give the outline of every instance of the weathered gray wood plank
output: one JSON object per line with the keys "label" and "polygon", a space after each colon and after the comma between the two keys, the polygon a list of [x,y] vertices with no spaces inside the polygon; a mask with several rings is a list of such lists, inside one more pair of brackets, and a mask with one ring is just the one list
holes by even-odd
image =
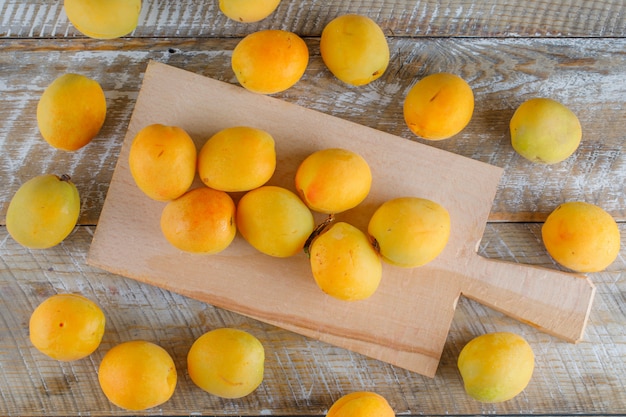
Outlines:
{"label": "weathered gray wood plank", "polygon": [[[429,145],[505,168],[505,173],[493,206],[491,220],[514,221],[540,221],[563,200],[583,200],[600,205],[620,221],[626,220],[626,151],[626,114],[623,109],[626,91],[626,39],[399,39],[389,39],[392,52],[390,67],[381,79],[367,86],[356,88],[340,83],[326,70],[319,54],[318,39],[308,39],[312,58],[303,79],[291,89],[276,96],[285,100],[412,140],[419,140],[405,126],[401,106],[408,90],[416,80],[430,73],[444,71],[457,73],[470,82],[476,97],[476,109],[470,125],[456,137]],[[152,59],[227,82],[236,83],[230,64],[230,55],[237,39],[178,39],[148,40],[132,39],[116,45],[94,40],[5,40],[0,60],[3,76],[0,86],[0,169],[4,185],[0,191],[0,224],[3,224],[8,202],[21,183],[35,175],[46,172],[67,173],[74,178],[83,197],[82,224],[96,224],[147,62]],[[78,152],[70,153],[54,150],[39,137],[35,113],[40,94],[53,79],[66,72],[78,72],[98,80],[104,88],[109,108],[103,130],[93,142]],[[583,126],[583,142],[573,157],[558,165],[544,166],[528,162],[514,152],[509,141],[508,122],[518,104],[534,96],[552,97],[565,103],[578,115]]]}
{"label": "weathered gray wood plank", "polygon": [[[49,250],[28,251],[21,248],[0,227],[0,390],[0,415],[56,416],[78,413],[94,415],[121,415],[127,413],[110,404],[100,391],[96,373],[99,362],[106,351],[119,342],[140,338],[159,343],[173,355],[178,370],[179,382],[173,398],[160,408],[148,411],[171,415],[199,413],[207,415],[323,415],[338,396],[357,390],[374,390],[387,398],[397,414],[454,415],[495,414],[605,414],[626,412],[626,362],[626,339],[622,331],[626,316],[624,306],[626,257],[622,256],[604,272],[590,275],[597,287],[597,293],[584,341],[576,345],[563,342],[466,299],[460,299],[436,377],[431,379],[337,348],[150,286],[87,266],[85,261],[94,227],[80,227],[62,244]],[[223,400],[206,394],[193,385],[186,372],[186,353],[194,339],[207,330],[225,326],[234,326],[254,333],[266,347],[266,379],[257,391],[242,400]],[[505,403],[492,405],[475,402],[465,395],[455,361],[464,344],[473,337],[491,331],[512,331],[521,334],[529,341],[536,355],[536,368],[530,384],[521,395]],[[99,303],[107,317],[107,328],[101,347],[89,358],[71,363],[60,363],[45,357],[33,348],[28,339],[28,318],[37,304],[52,294],[77,291]],[[539,242],[539,224],[489,224],[478,252],[486,257],[556,268]],[[626,245],[626,227],[621,225],[622,245]]]}
{"label": "weathered gray wood plank", "polygon": [[[482,1],[459,0],[437,1],[386,0],[382,1],[368,0],[356,2],[311,0],[300,2],[284,0],[270,17],[258,23],[246,24],[230,21],[219,10],[217,1],[144,1],[139,24],[132,37],[187,37],[192,38],[241,36],[252,31],[269,28],[278,28],[293,31],[305,36],[319,36],[325,24],[338,15],[352,13],[367,15],[379,23],[387,35],[406,37],[436,36],[485,37],[617,37],[626,35],[626,7],[621,0],[573,0],[558,2],[540,0],[529,3],[512,0]],[[0,4],[0,37],[23,38],[72,37],[81,36],[67,19],[61,2],[4,0]]]}

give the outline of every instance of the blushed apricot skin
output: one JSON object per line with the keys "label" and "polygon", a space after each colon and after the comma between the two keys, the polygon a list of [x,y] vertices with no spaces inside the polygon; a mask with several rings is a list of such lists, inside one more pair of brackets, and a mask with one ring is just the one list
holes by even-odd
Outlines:
{"label": "blushed apricot skin", "polygon": [[149,197],[158,201],[168,201],[179,197],[189,189],[194,179],[196,171],[197,151],[194,143],[190,136],[181,128],[174,126],[167,126],[160,124],[152,124],[141,129],[134,138],[129,153],[129,165],[132,177],[139,188]]}
{"label": "blushed apricot skin", "polygon": [[141,8],[141,0],[65,0],[64,5],[65,11],[70,22],[82,33],[87,36],[98,39],[111,39],[120,37],[131,33],[137,26]]}
{"label": "blushed apricot skin", "polygon": [[335,298],[346,301],[354,301],[367,299],[374,294],[380,283],[382,276],[382,267],[380,257],[371,245],[366,235],[354,226],[344,222],[338,222],[333,224],[313,240],[309,250],[311,270],[316,283],[324,292]]}
{"label": "blushed apricot skin", "polygon": [[282,30],[262,30],[248,35],[241,40],[232,52],[231,66],[239,83],[245,88],[253,92],[264,94],[274,94],[288,89],[298,82],[303,75],[308,64],[309,56],[308,48],[304,40],[294,33]]}
{"label": "blushed apricot skin", "polygon": [[354,86],[359,86],[367,84],[381,77],[388,67],[390,55],[387,39],[378,24],[368,17],[354,14],[348,14],[337,17],[327,24],[323,30],[320,41],[320,50],[323,61],[329,69],[339,80]]}
{"label": "blushed apricot skin", "polygon": [[582,140],[582,127],[576,115],[564,105],[554,100],[546,98],[532,98],[521,104],[516,110],[510,121],[511,143],[515,151],[528,160],[535,163],[554,164],[565,160],[575,152]]}
{"label": "blushed apricot skin", "polygon": [[101,361],[98,372],[98,381],[105,396],[114,404],[119,407],[130,410],[143,410],[157,406],[169,400],[173,394],[177,383],[177,373],[173,359],[165,349],[153,343],[141,340],[135,340],[118,344],[107,352]]}
{"label": "blushed apricot skin", "polygon": [[189,376],[198,387],[211,394],[224,398],[239,398],[249,395],[262,383],[264,374],[265,351],[263,346],[257,338],[251,334],[242,330],[231,328],[220,328],[208,332],[199,337],[193,344],[188,353],[187,360]]}
{"label": "blushed apricot skin", "polygon": [[449,138],[461,132],[469,123],[473,114],[474,106],[474,97],[472,89],[465,80],[455,74],[443,73],[436,73],[425,77],[416,83],[409,91],[405,99],[403,109],[405,121],[410,130],[421,138],[429,140],[441,140]]}
{"label": "blushed apricot skin", "polygon": [[235,21],[246,23],[256,22],[264,19],[274,12],[280,3],[280,0],[219,0],[219,5],[220,9],[226,16]]}
{"label": "blushed apricot skin", "polygon": [[343,396],[333,403],[325,417],[395,417],[395,413],[385,398],[378,394],[373,392],[363,391],[358,391]]}
{"label": "blushed apricot skin", "polygon": [[276,167],[276,156],[274,139],[269,133],[263,130],[246,126],[236,126],[221,130],[209,138],[202,147],[198,156],[198,171],[201,181],[210,188],[230,192],[248,191],[264,185],[272,176]]}
{"label": "blushed apricot skin", "polygon": [[544,223],[541,231],[544,244],[548,252],[556,262],[576,272],[598,272],[607,268],[618,256],[620,249],[620,232],[616,222],[611,215],[598,206],[589,203],[573,201],[561,204],[550,214]]}
{"label": "blushed apricot skin", "polygon": [[39,351],[54,359],[62,361],[74,361],[88,356],[96,350],[100,344],[104,333],[106,320],[104,314],[97,304],[83,296],[76,294],[56,294],[43,301],[33,312],[29,321],[29,336],[32,343]]}
{"label": "blushed apricot skin", "polygon": [[444,250],[449,238],[451,225],[449,212],[442,206],[430,200],[416,197],[403,197],[390,200],[382,204],[373,214],[368,225],[368,233],[375,241],[380,253],[384,260],[393,265],[404,267],[415,267],[424,265],[435,259]]}
{"label": "blushed apricot skin", "polygon": [[107,108],[105,95],[98,82],[82,75],[69,73],[56,78],[44,91],[38,103],[37,110],[37,119],[38,127],[43,138],[53,147],[67,151],[76,151],[91,142],[101,129],[105,121]]}
{"label": "blushed apricot skin", "polygon": [[163,210],[160,223],[163,234],[169,243],[175,247],[184,251],[194,253],[214,254],[226,249],[232,242],[236,234],[235,212],[236,208],[232,198],[225,192],[202,186],[187,192],[180,197],[167,203]]}
{"label": "blushed apricot skin", "polygon": [[236,214],[237,227],[244,239],[261,252],[271,256],[280,257],[289,257],[301,252],[308,238],[315,228],[314,217],[309,209],[296,194],[284,188],[275,186],[264,186],[247,192],[239,201]]}
{"label": "blushed apricot skin", "polygon": [[508,332],[499,332],[481,335],[473,339],[463,347],[457,361],[457,365],[462,377],[466,392],[473,398],[481,402],[490,403],[496,403],[506,401],[516,396],[524,390],[530,381],[534,370],[534,354],[531,347],[521,336]]}
{"label": "blushed apricot skin", "polygon": [[330,214],[339,213],[355,207],[363,201],[369,193],[372,181],[372,173],[366,160],[358,154],[350,150],[335,148],[328,148],[313,153],[303,160],[296,171],[295,180],[295,185],[298,193],[306,204],[313,210],[322,213]]}

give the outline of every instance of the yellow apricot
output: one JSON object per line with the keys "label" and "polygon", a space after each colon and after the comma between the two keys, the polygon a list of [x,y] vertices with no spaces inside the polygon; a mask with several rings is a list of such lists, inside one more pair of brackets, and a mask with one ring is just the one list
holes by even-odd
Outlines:
{"label": "yellow apricot", "polygon": [[142,340],[135,340],[118,344],[107,352],[101,361],[98,372],[98,380],[102,390],[108,400],[119,407],[130,410],[143,410],[161,405],[170,399],[174,392],[177,381],[177,373],[173,359],[165,349],[153,343]]}
{"label": "yellow apricot", "polygon": [[561,204],[548,216],[542,227],[542,239],[547,250],[554,260],[563,266],[577,272],[598,272],[607,268],[618,256],[620,249],[620,234],[618,226],[612,216],[600,207],[589,203],[573,201]]}
{"label": "yellow apricot", "polygon": [[369,193],[371,187],[372,177],[370,167],[365,159],[353,151],[337,148],[329,148],[312,153],[303,160],[296,171],[295,180],[296,189],[303,200],[311,209],[318,212],[330,214],[342,212],[355,207],[363,201]]}
{"label": "yellow apricot", "polygon": [[525,339],[518,335],[508,332],[498,332],[481,335],[473,339],[463,347],[459,355],[457,364],[463,380],[465,390],[471,397],[481,402],[493,403],[506,401],[516,396],[524,390],[530,381],[534,368],[534,354],[530,346]]}
{"label": "yellow apricot", "polygon": [[202,147],[198,156],[198,170],[200,178],[205,185],[212,188],[229,192],[247,191],[262,186],[270,179],[276,169],[276,155],[274,138],[267,132],[260,129],[244,126],[237,126],[224,129],[211,136]]}
{"label": "yellow apricot", "polygon": [[187,192],[180,197],[167,203],[162,212],[160,223],[162,232],[168,242],[177,248],[187,252],[211,254],[219,252],[227,248],[233,240],[236,234],[235,213],[235,205],[231,197],[225,192],[202,186]]}
{"label": "yellow apricot", "polygon": [[120,37],[131,33],[137,26],[141,8],[141,0],[65,0],[64,5],[65,11],[70,22],[83,34],[90,37],[100,39],[111,39]]}
{"label": "yellow apricot", "polygon": [[232,68],[239,83],[245,88],[251,91],[262,94],[274,94],[285,90],[291,87],[300,80],[304,73],[308,64],[309,56],[308,48],[304,40],[294,33],[282,30],[263,30],[249,34],[240,41],[233,51],[231,61]]}
{"label": "yellow apricot", "polygon": [[580,144],[582,137],[582,127],[576,115],[564,105],[554,100],[546,98],[533,98],[521,104],[515,112],[510,121],[511,143],[516,152],[530,161],[548,164],[553,164],[563,161],[573,154]]}
{"label": "yellow apricot", "polygon": [[409,91],[405,99],[403,110],[405,121],[410,130],[421,138],[429,140],[440,140],[449,138],[461,132],[471,120],[474,108],[474,97],[472,89],[465,80],[455,74],[445,73],[436,73],[425,77],[416,83]]}
{"label": "yellow apricot", "polygon": [[99,347],[105,328],[105,318],[104,314],[97,304],[83,296],[76,294],[56,294],[43,301],[33,312],[29,321],[29,336],[32,343],[39,351],[54,359],[62,361],[71,361],[81,359],[93,353]]}
{"label": "yellow apricot", "polygon": [[240,200],[237,206],[236,219],[237,228],[246,241],[261,252],[271,256],[280,257],[289,257],[301,252],[308,238],[315,228],[314,217],[309,209],[296,194],[284,188],[275,186],[263,186],[246,193]]}
{"label": "yellow apricot", "polygon": [[208,332],[199,337],[193,344],[188,352],[187,361],[189,376],[196,385],[208,393],[224,398],[241,398],[253,392],[263,382],[265,354],[263,345],[256,337],[245,331],[232,328],[220,328]]}
{"label": "yellow apricot", "polygon": [[174,126],[167,126],[160,124],[152,124],[141,129],[134,138],[129,151],[129,165],[132,177],[137,185],[148,197],[160,201],[167,201],[177,198],[187,191],[194,180],[196,169],[197,151],[194,143],[190,136],[181,128]]}
{"label": "yellow apricot", "polygon": [[58,176],[51,174],[43,174],[30,179],[21,186],[12,198],[7,209],[6,218],[6,227],[12,238],[23,246],[33,249],[45,249],[59,244],[74,230],[80,214],[80,197],[76,187],[67,175]]}
{"label": "yellow apricot", "polygon": [[358,391],[344,395],[334,402],[328,411],[325,417],[394,417],[395,413],[384,397],[374,392],[362,391]]}
{"label": "yellow apricot", "polygon": [[448,241],[450,233],[450,217],[448,212],[442,205],[427,199],[412,197],[403,197],[385,201],[373,214],[368,225],[368,232],[375,242],[375,244],[384,260],[392,264],[403,267],[415,267],[425,265],[437,257],[444,249]]}
{"label": "yellow apricot", "polygon": [[247,23],[256,22],[266,18],[278,7],[280,0],[219,0],[219,6],[221,11],[229,18],[236,21]]}
{"label": "yellow apricot", "polygon": [[357,228],[345,222],[338,222],[331,225],[313,240],[309,249],[311,271],[316,282],[320,289],[331,296],[341,300],[349,301],[362,300],[368,298],[374,294],[380,283],[382,276],[382,265],[378,254],[371,245],[366,235]]}
{"label": "yellow apricot", "polygon": [[359,86],[367,84],[379,78],[385,71],[389,63],[390,53],[386,37],[378,24],[368,17],[354,14],[348,14],[337,17],[327,24],[323,30],[320,41],[320,50],[323,61],[330,71],[340,80],[350,85]]}
{"label": "yellow apricot", "polygon": [[38,127],[43,138],[53,147],[68,151],[74,151],[88,144],[99,132],[104,123],[106,116],[106,101],[104,93],[98,82],[82,75],[69,73],[56,78],[45,90],[40,98],[37,108],[37,119]]}

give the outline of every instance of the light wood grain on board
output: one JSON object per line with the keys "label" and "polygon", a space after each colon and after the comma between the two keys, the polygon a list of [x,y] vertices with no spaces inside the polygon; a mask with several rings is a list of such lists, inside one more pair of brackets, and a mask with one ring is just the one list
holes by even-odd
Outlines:
{"label": "light wood grain on board", "polygon": [[[312,58],[303,79],[291,89],[275,96],[284,100],[412,140],[422,141],[408,131],[402,117],[402,102],[407,91],[417,79],[432,72],[447,71],[458,73],[469,81],[477,96],[474,118],[463,132],[452,139],[427,144],[506,169],[493,205],[490,221],[542,221],[551,210],[566,199],[583,200],[600,205],[620,221],[626,220],[626,153],[623,145],[626,140],[626,115],[623,109],[626,92],[626,39],[420,39],[390,39],[392,54],[390,67],[381,80],[363,88],[350,88],[333,78],[325,68],[319,55],[318,40],[308,40]],[[5,40],[0,60],[4,78],[0,84],[0,167],[4,182],[0,192],[0,224],[4,223],[6,204],[19,185],[31,177],[46,171],[69,173],[77,183],[83,199],[81,224],[96,224],[147,62],[152,59],[236,85],[229,61],[237,39],[173,40],[135,40],[123,41],[118,47],[102,41],[80,40]],[[54,152],[39,136],[35,118],[36,103],[43,89],[55,78],[64,72],[78,72],[98,80],[104,87],[109,109],[103,130],[90,145],[75,153]],[[532,164],[515,154],[508,139],[508,122],[515,108],[525,99],[541,95],[561,100],[577,113],[583,126],[584,137],[580,149],[564,163],[548,166]]]}
{"label": "light wood grain on board", "polygon": [[[584,341],[576,345],[563,342],[464,298],[459,302],[436,376],[432,379],[320,342],[178,295],[88,266],[86,260],[94,229],[83,225],[58,247],[43,251],[26,251],[6,235],[6,228],[0,227],[0,300],[0,393],[0,415],[56,416],[74,414],[76,410],[96,416],[128,414],[107,402],[97,383],[97,367],[106,350],[123,341],[140,338],[161,344],[172,354],[179,372],[178,386],[172,400],[160,407],[137,415],[159,413],[169,415],[200,413],[204,415],[322,415],[339,396],[358,390],[374,390],[387,398],[397,414],[426,415],[531,414],[539,415],[610,414],[626,410],[626,362],[626,340],[624,336],[626,280],[623,273],[626,268],[626,257],[621,257],[603,273],[589,274],[598,290]],[[185,370],[187,351],[194,339],[207,330],[225,326],[242,328],[256,335],[266,345],[266,377],[259,390],[242,400],[224,400],[208,395],[193,385]],[[466,397],[456,366],[456,359],[463,345],[473,337],[491,331],[512,331],[524,335],[536,353],[536,366],[531,383],[519,397],[502,404],[481,404]],[[88,359],[70,363],[61,363],[48,359],[34,349],[28,339],[28,318],[34,307],[51,294],[76,291],[94,300],[102,307],[107,317],[107,327],[101,347]],[[540,224],[488,224],[478,254],[494,259],[556,268],[538,240]],[[622,245],[626,245],[626,225],[621,224]]]}
{"label": "light wood grain on board", "polygon": [[[575,0],[564,2],[541,0],[526,2],[511,0],[485,1],[453,0],[444,2],[433,0],[422,1],[400,0],[346,2],[342,1],[298,1],[284,0],[270,17],[258,23],[246,24],[230,21],[219,10],[217,1],[154,1],[144,0],[138,27],[131,35],[137,37],[224,37],[241,36],[256,30],[275,28],[290,30],[305,36],[319,36],[325,24],[340,14],[353,13],[367,15],[379,23],[388,36],[417,37],[429,36],[492,37],[600,37],[616,37],[626,35],[626,10],[622,0]],[[62,2],[40,0],[36,1],[2,0],[0,4],[0,37],[65,37],[82,36],[68,21],[62,7]]]}

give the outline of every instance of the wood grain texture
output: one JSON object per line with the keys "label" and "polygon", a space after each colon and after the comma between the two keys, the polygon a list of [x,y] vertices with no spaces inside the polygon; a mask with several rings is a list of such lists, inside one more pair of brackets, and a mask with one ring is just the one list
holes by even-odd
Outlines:
{"label": "wood grain texture", "polygon": [[[98,416],[128,414],[108,403],[98,388],[96,373],[99,361],[109,348],[122,341],[141,338],[159,343],[173,355],[179,374],[179,383],[173,398],[162,407],[140,414],[189,415],[323,415],[338,396],[357,390],[375,390],[387,398],[397,414],[426,415],[521,414],[611,414],[626,411],[626,362],[626,339],[622,330],[625,322],[626,259],[623,255],[605,272],[589,275],[598,289],[583,343],[573,345],[537,331],[475,302],[461,297],[435,378],[431,379],[218,308],[88,266],[85,261],[94,230],[91,226],[78,227],[66,241],[51,250],[29,251],[20,247],[0,227],[0,372],[0,415],[54,416],[80,413]],[[193,385],[186,372],[186,353],[194,339],[207,330],[225,326],[234,326],[254,333],[265,345],[267,360],[265,379],[259,390],[242,400],[223,400],[206,394]],[[455,359],[464,345],[473,337],[491,331],[512,331],[524,335],[536,353],[536,366],[532,381],[524,393],[509,402],[498,404],[483,404],[470,400],[464,392]],[[104,310],[108,320],[102,345],[90,358],[71,363],[61,363],[48,359],[34,349],[28,339],[28,317],[37,304],[54,293],[78,292],[96,301]],[[488,224],[478,253],[491,259],[527,263],[549,268],[557,268],[540,245],[538,224]],[[626,225],[621,225],[622,245],[626,245]]]}
{"label": "wood grain texture", "polygon": [[[319,56],[319,40],[308,40],[311,56],[309,66],[302,80],[292,88],[275,96],[281,99],[399,136],[427,143],[411,134],[403,121],[402,106],[405,95],[416,80],[430,73],[444,71],[457,73],[469,81],[476,95],[476,112],[468,127],[456,137],[429,145],[505,168],[505,172],[493,205],[490,219],[494,221],[541,221],[563,200],[583,200],[600,205],[620,221],[626,220],[626,153],[623,145],[626,140],[626,115],[623,110],[626,93],[626,39],[390,39],[392,54],[390,67],[380,80],[363,88],[348,87],[332,77]],[[0,86],[0,171],[8,174],[0,193],[0,224],[4,223],[7,202],[22,182],[41,172],[66,172],[74,178],[83,198],[81,224],[96,224],[147,63],[151,59],[236,85],[230,65],[230,55],[237,39],[182,40],[178,39],[149,40],[133,39],[116,45],[94,40],[4,40],[4,53],[0,55],[3,78]],[[36,104],[43,90],[55,77],[66,72],[78,72],[98,80],[103,85],[109,108],[104,128],[92,143],[74,154],[52,150],[39,136],[35,116]],[[508,123],[516,106],[534,95],[552,97],[568,105],[578,115],[583,127],[583,142],[575,154],[563,163],[545,166],[530,163],[515,153],[510,145]]]}
{"label": "wood grain texture", "polygon": [[[60,1],[0,0],[0,177],[4,183],[0,190],[0,415],[19,416],[104,415],[141,415],[322,416],[339,396],[357,390],[373,390],[385,395],[398,415],[626,415],[626,254],[625,146],[626,2],[619,0],[493,0],[436,0],[284,1],[270,18],[251,26],[227,20],[218,10],[217,0],[144,0],[139,26],[130,37],[100,42],[82,37],[67,20]],[[302,81],[278,98],[416,141],[405,127],[400,110],[403,97],[417,78],[441,70],[459,73],[469,80],[477,96],[476,114],[467,130],[453,139],[430,145],[506,168],[479,251],[488,258],[559,269],[541,246],[540,223],[555,206],[565,200],[584,200],[601,205],[619,220],[623,247],[617,260],[605,272],[589,275],[597,290],[584,341],[572,346],[463,297],[459,301],[434,380],[230,312],[88,266],[85,260],[103,204],[148,59],[152,59],[235,84],[229,61],[232,50],[241,36],[265,28],[289,29],[304,36],[311,51],[310,65]],[[209,329],[228,325],[245,328],[261,338],[268,352],[266,378],[260,389],[243,400],[219,400],[195,388],[185,371],[187,349],[193,339]],[[164,407],[134,414],[112,406],[99,391],[96,374],[98,363],[108,348],[132,337],[161,342],[173,355],[181,376],[175,395]],[[26,251],[9,237],[3,224],[8,200],[23,181],[47,171],[71,173],[84,200],[79,226],[63,244],[46,251]],[[527,337],[537,356],[534,377],[523,394],[504,404],[479,404],[465,395],[455,363],[462,346],[474,336],[499,329],[517,332]],[[103,131],[86,149],[74,154],[52,151],[39,137],[33,110],[42,91],[57,76],[69,71],[83,73],[102,82],[110,109]],[[109,319],[102,347],[89,359],[68,364],[50,361],[29,345],[27,323],[34,306],[56,292],[79,292],[99,302]],[[335,80],[323,65],[318,50],[320,30],[336,15],[349,12],[369,15],[381,25],[389,39],[392,55],[390,69],[381,80],[365,88],[350,88]],[[576,111],[583,123],[584,141],[575,156],[559,166],[545,167],[528,164],[513,152],[508,141],[508,120],[522,100],[541,94],[562,100]]]}
{"label": "wood grain texture", "polygon": [[[417,37],[618,37],[626,35],[626,7],[621,0],[570,0],[555,2],[547,0],[535,0],[530,3],[512,0],[480,1],[462,0],[388,1],[365,0],[356,2],[324,1],[319,0],[300,2],[284,0],[270,17],[258,23],[246,24],[231,21],[220,12],[217,1],[154,1],[144,0],[138,27],[131,35],[135,37],[183,37],[192,38],[215,37],[237,37],[260,29],[277,28],[293,31],[305,36],[319,36],[325,24],[340,14],[353,13],[366,15],[377,21],[388,36]],[[13,38],[82,37],[66,18],[61,2],[5,0],[0,3],[0,36]]]}

